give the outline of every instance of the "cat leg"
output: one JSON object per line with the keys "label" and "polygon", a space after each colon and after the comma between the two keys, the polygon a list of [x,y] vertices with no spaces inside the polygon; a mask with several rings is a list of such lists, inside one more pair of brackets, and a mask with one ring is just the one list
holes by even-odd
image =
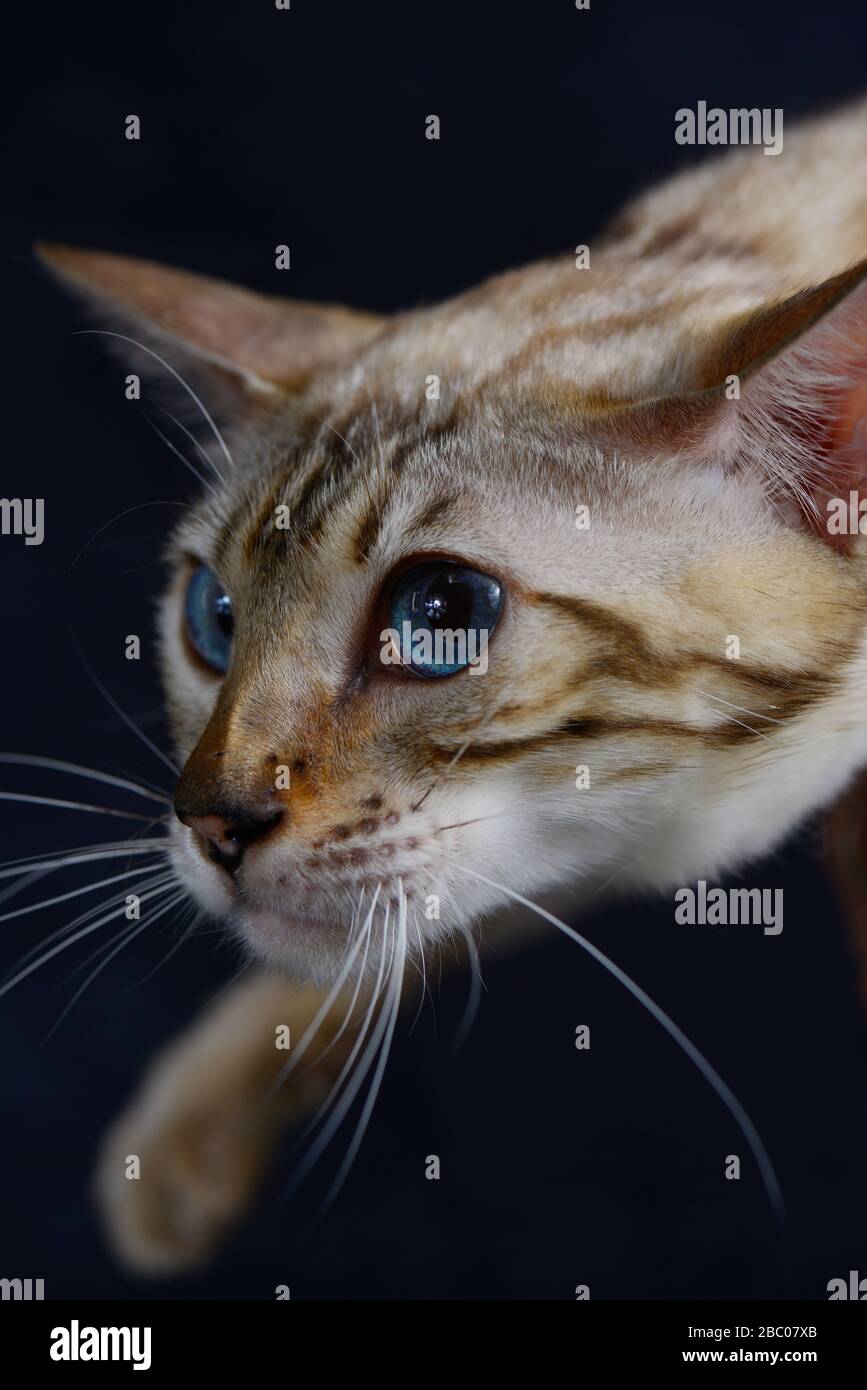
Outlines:
{"label": "cat leg", "polygon": [[[313,1113],[323,1101],[357,1036],[357,1026],[364,1013],[359,1000],[350,1026],[334,1041],[350,999],[335,1000],[297,1070],[279,1088],[273,1085],[326,996],[310,984],[304,986],[255,970],[227,989],[180,1038],[159,1055],[145,1075],[135,1097],[104,1139],[94,1189],[109,1243],[122,1262],[145,1273],[169,1274],[205,1261],[231,1226],[241,1217],[251,1201],[285,1125]],[[287,1027],[291,1046],[285,1050]]]}

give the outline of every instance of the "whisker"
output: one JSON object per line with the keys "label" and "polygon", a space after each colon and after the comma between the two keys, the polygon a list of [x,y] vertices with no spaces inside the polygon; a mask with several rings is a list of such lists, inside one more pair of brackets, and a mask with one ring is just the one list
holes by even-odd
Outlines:
{"label": "whisker", "polygon": [[752,734],[761,738],[770,743],[774,742],[769,736],[747,724],[746,722],[738,719],[733,716],[724,714],[720,711],[721,716],[725,722],[730,722],[746,729]]}
{"label": "whisker", "polygon": [[[425,952],[421,932],[417,918],[413,915],[413,923],[418,941],[420,967],[419,972],[421,976],[422,986],[420,1002],[409,1031],[411,1034],[416,1026],[421,1015],[426,997],[430,998],[433,1008],[433,1000],[429,988],[426,975],[426,967]],[[434,1033],[436,1023],[434,1010]]]}
{"label": "whisker", "polygon": [[0,997],[2,997],[18,984],[50,960],[69,947],[114,919],[122,909],[119,904],[115,903],[111,910],[96,921],[89,924],[41,954],[38,959],[16,973],[12,979],[5,982],[0,988]]}
{"label": "whisker", "polygon": [[[406,901],[402,880],[398,878],[399,888],[399,905],[397,923],[392,936],[397,940],[394,971],[392,975],[391,1000],[384,1006],[378,1024],[383,1023],[382,1040],[376,1065],[358,1123],[349,1146],[335,1178],[322,1204],[321,1214],[325,1213],[336,1199],[347,1177],[364,1137],[380,1088],[385,1068],[389,1057],[397,1020],[404,981],[407,945],[406,922]],[[374,1037],[372,1041],[372,1053],[376,1050],[378,1040]]]}
{"label": "whisker", "polygon": [[42,756],[0,752],[0,764],[8,764],[39,767],[81,776],[130,791],[145,798],[170,804],[171,799],[167,793],[157,794],[132,781],[80,765]]}
{"label": "whisker", "polygon": [[153,866],[147,866],[126,871],[121,874],[72,890],[64,894],[0,915],[0,922],[6,921],[36,912],[108,885],[151,872]]}
{"label": "whisker", "polygon": [[[88,908],[72,921],[53,932],[23,953],[13,968],[13,971],[38,954],[46,945],[63,937],[79,926],[91,920],[107,907],[110,902],[115,901],[120,911],[122,907],[115,895],[110,895]],[[173,872],[166,873],[161,870],[156,876],[137,886],[137,894],[142,900],[150,890],[171,884],[174,880]],[[151,864],[150,871],[154,871],[157,866]],[[8,971],[4,979],[10,978]]]}
{"label": "whisker", "polygon": [[185,897],[186,889],[182,891],[141,922],[135,925],[134,929],[124,934],[121,940],[105,957],[91,973],[68,1002],[43,1040],[43,1045],[48,1042],[92,982],[101,972],[135,937],[179,903]]}
{"label": "whisker", "polygon": [[462,822],[454,823],[439,827],[432,833],[437,834],[450,830],[467,827],[474,824],[497,819],[522,816],[526,814],[523,809],[512,809],[471,818]]}
{"label": "whisker", "polygon": [[[352,997],[345,1011],[343,1020],[335,1034],[323,1050],[317,1054],[306,1070],[310,1070],[314,1065],[318,1065],[336,1045],[345,1032],[352,1018],[366,972],[366,968],[371,938],[370,915],[363,929],[364,939],[364,949],[361,962],[356,975],[356,980]],[[362,898],[364,892],[362,886]]]}
{"label": "whisker", "polygon": [[[297,1066],[341,990],[364,939],[363,933],[349,954],[333,986],[311,1021],[292,1055],[280,1070],[268,1094],[268,1099],[281,1087]],[[371,904],[365,926],[368,931],[381,887],[381,883],[377,889]]]}
{"label": "whisker", "polygon": [[[140,901],[156,900],[167,892],[180,886],[173,872],[159,874],[154,878],[136,886],[136,893]],[[70,970],[66,982],[71,981],[108,950],[112,944],[113,938],[98,946]],[[48,941],[55,939],[73,927],[88,919],[88,914],[84,914],[71,924],[49,937]],[[110,902],[111,898],[103,900],[99,905],[91,910],[89,916],[92,918]],[[125,902],[117,904],[122,912],[125,907]],[[32,956],[40,947],[36,947],[27,954]]]}
{"label": "whisker", "polygon": [[68,567],[67,573],[71,570],[91,544],[110,526],[127,515],[144,508],[156,505],[170,505],[184,508],[189,504],[173,500],[154,500],[129,507],[119,513],[100,527],[81,548],[71,563]]}
{"label": "whisker", "polygon": [[591,942],[554,915],[522,895],[462,864],[454,864],[460,870],[502,892],[556,927],[581,947],[628,990],[672,1038],[697,1068],[731,1114],[753,1153],[772,1208],[781,1226],[786,1227],[786,1213],[781,1188],[766,1148],[752,1120],[727,1084],[682,1030],[636,982]]}
{"label": "whisker", "polygon": [[201,444],[195,437],[190,429],[160,404],[156,404],[156,408],[170,420],[188,438],[203,460],[206,466],[213,468],[213,462]]}
{"label": "whisker", "polygon": [[[315,1056],[300,1073],[301,1078],[318,1066],[337,1044],[349,1026],[363,981],[371,938],[369,923],[364,932],[364,948],[362,960],[357,975],[352,997],[346,1010],[342,1021],[337,1031],[322,1050],[317,1052]],[[322,1105],[302,1131],[302,1138],[317,1127],[335,1089],[333,1085]]]}
{"label": "whisker", "polygon": [[141,814],[124,811],[117,809],[30,794],[0,791],[0,800],[25,803],[48,805],[56,808],[77,810],[83,812],[96,813],[135,820],[152,824],[154,819]]}
{"label": "whisker", "polygon": [[320,418],[319,423],[325,425],[345,446],[349,451],[359,470],[359,478],[364,488],[371,506],[376,506],[376,504],[367,470],[362,467],[359,457],[354,448],[340,431],[324,418]]}
{"label": "whisker", "polygon": [[212,483],[201,475],[196,468],[158,426],[145,411],[140,411],[148,425],[158,437],[194,476],[201,485],[217,496],[217,492]]}
{"label": "whisker", "polygon": [[379,455],[380,467],[384,475],[386,470],[378,410],[374,399],[371,393],[367,391],[371,401],[371,411],[374,423],[378,451]]}
{"label": "whisker", "polygon": [[[385,968],[387,945],[388,906],[386,906],[377,979],[355,1041],[339,1074],[320,1109],[302,1133],[305,1137],[321,1124],[321,1128],[316,1140],[304,1154],[283,1194],[286,1198],[297,1189],[314,1166],[340,1127],[366,1075],[372,1060],[373,1038],[358,1068],[354,1070],[356,1059],[365,1044],[376,1007],[380,984]],[[346,1091],[327,1123],[324,1118],[336,1103],[344,1084],[349,1079]]]}
{"label": "whisker", "polygon": [[[93,334],[114,337],[130,343],[155,359],[175,378],[201,410],[203,416],[211,428],[218,443],[230,467],[234,467],[230,454],[223,438],[212,417],[196,393],[183,378],[178,371],[154,350],[130,336],[109,330],[91,329],[77,331],[73,336],[81,336]],[[225,479],[213,460],[208,460],[221,482],[225,484]]]}
{"label": "whisker", "polygon": [[469,929],[461,924],[459,929],[467,944],[469,961],[470,987],[467,1003],[464,1012],[449,1049],[449,1061],[456,1058],[467,1038],[478,1013],[483,985],[481,975],[478,949]]}
{"label": "whisker", "polygon": [[206,916],[204,912],[196,912],[193,905],[191,920],[182,930],[176,941],[158,963],[129,989],[138,988],[146,983],[151,979],[176,955],[204,921]]}
{"label": "whisker", "polygon": [[171,760],[159,749],[122,708],[104,686],[96,675],[79,646],[79,655],[91,679],[100,693],[112,709],[148,748],[172,773],[176,778],[179,774],[179,770]]}
{"label": "whisker", "polygon": [[64,852],[61,857],[52,860],[51,855],[58,852],[45,852],[18,860],[9,861],[0,871],[0,878],[12,877],[29,872],[31,868],[36,867],[45,872],[105,858],[121,857],[126,853],[154,853],[159,851],[150,847],[160,846],[168,850],[170,842],[166,836],[146,840],[107,842]]}
{"label": "whisker", "polygon": [[745,714],[777,724],[781,725],[785,722],[777,718],[760,713],[733,703],[713,693],[696,689],[698,694]]}
{"label": "whisker", "polygon": [[417,803],[411,807],[412,812],[417,812],[437,786],[441,784],[445,777],[457,764],[481,730],[487,727],[495,717],[500,707],[501,701],[482,718],[477,725],[474,725],[470,733],[441,773],[436,777]]}

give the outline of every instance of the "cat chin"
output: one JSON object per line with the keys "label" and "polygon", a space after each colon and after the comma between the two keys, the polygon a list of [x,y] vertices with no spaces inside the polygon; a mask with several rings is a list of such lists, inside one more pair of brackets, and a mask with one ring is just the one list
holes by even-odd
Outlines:
{"label": "cat chin", "polygon": [[339,975],[350,982],[361,976],[373,981],[386,960],[392,961],[402,935],[406,957],[418,963],[422,953],[455,935],[463,936],[502,899],[477,883],[462,885],[460,892],[441,884],[442,896],[408,897],[404,914],[392,898],[387,909],[384,895],[372,916],[363,907],[360,919],[353,921],[346,893],[331,895],[326,892],[305,911],[292,904],[284,911],[267,903],[236,902],[226,926],[249,954],[270,967],[293,976],[311,977],[320,985],[331,985]]}
{"label": "cat chin", "polygon": [[300,936],[326,940],[330,934],[337,936],[333,921],[331,925],[323,920],[308,919],[300,923],[289,915],[275,910],[248,908],[234,914],[230,923],[231,929],[253,951],[271,958],[275,955],[291,954],[294,944]]}
{"label": "cat chin", "polygon": [[308,973],[319,983],[331,982],[345,960],[347,933],[345,925],[337,919],[316,919],[308,916],[303,918],[266,909],[246,909],[233,915],[227,925],[246,951],[257,960],[281,972],[297,976],[300,971]]}

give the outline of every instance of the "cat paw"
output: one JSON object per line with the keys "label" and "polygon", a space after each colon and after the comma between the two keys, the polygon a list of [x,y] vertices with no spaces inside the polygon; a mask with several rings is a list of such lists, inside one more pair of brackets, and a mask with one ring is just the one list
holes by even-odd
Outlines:
{"label": "cat paw", "polygon": [[[320,997],[312,988],[299,989],[276,979],[254,977],[235,986],[154,1062],[133,1100],[102,1141],[95,1178],[95,1198],[109,1245],[121,1262],[136,1271],[156,1276],[181,1273],[207,1261],[252,1203],[285,1126],[303,1118],[322,1103],[348,1042],[323,1054],[324,1061],[302,1069],[282,1085],[275,1084],[283,1071],[287,1053],[277,1048],[275,1037],[287,1030],[298,1039],[316,1016]],[[320,1030],[324,1045],[330,1030]]]}
{"label": "cat paw", "polygon": [[267,1165],[273,1141],[272,1126],[256,1119],[247,1104],[222,1096],[205,1082],[198,1090],[174,1088],[170,1097],[161,1097],[159,1085],[149,1087],[111,1129],[104,1140],[98,1162],[95,1185],[96,1198],[108,1242],[121,1262],[140,1272],[155,1275],[177,1274],[206,1261],[250,1204]]}

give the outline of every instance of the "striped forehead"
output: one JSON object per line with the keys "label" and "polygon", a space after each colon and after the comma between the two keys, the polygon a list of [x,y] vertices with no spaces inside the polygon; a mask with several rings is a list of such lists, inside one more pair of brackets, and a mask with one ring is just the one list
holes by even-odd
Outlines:
{"label": "striped forehead", "polygon": [[395,562],[417,550],[458,549],[469,540],[461,519],[473,516],[470,505],[462,506],[463,491],[440,470],[430,469],[387,449],[366,467],[358,451],[347,459],[329,451],[308,459],[303,467],[291,463],[273,470],[268,478],[246,489],[218,520],[215,515],[209,520],[208,555],[230,588],[248,581],[276,587],[296,599],[306,590],[319,597],[330,578],[357,576],[362,587],[378,581]]}
{"label": "striped forehead", "polygon": [[368,583],[413,553],[438,553],[496,568],[514,559],[516,537],[544,519],[555,496],[571,516],[577,476],[588,493],[601,456],[598,447],[546,424],[543,411],[537,411],[530,426],[526,412],[507,419],[476,402],[459,418],[455,408],[438,428],[394,414],[379,423],[338,420],[343,429],[319,429],[314,442],[300,448],[275,447],[269,467],[251,466],[218,497],[208,496],[182,530],[176,549],[187,549],[212,565],[232,593],[260,581],[296,595],[308,587],[322,595],[322,577],[332,568],[365,576]]}

